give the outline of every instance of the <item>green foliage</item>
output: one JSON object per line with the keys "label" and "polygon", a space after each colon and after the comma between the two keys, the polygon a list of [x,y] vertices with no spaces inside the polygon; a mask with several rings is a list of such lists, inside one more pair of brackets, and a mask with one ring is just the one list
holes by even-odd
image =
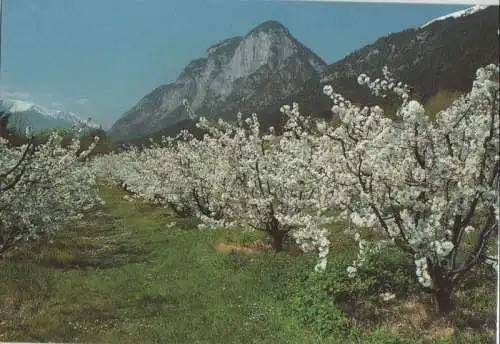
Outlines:
{"label": "green foliage", "polygon": [[393,292],[400,296],[406,296],[418,290],[418,286],[415,279],[414,265],[408,258],[395,249],[385,249],[378,253],[373,254],[367,257],[366,261],[362,266],[358,268],[357,277],[353,278],[349,278],[344,270],[337,269],[332,272],[332,288],[331,293],[338,299],[351,299],[351,301],[358,300],[380,299],[379,294],[386,292]]}
{"label": "green foliage", "polygon": [[[426,343],[422,340],[416,340],[402,337],[399,335],[376,329],[368,336],[364,336],[364,338],[358,342],[360,343],[381,344],[415,344]],[[434,341],[433,344],[444,344],[448,342]]]}
{"label": "green foliage", "polygon": [[354,334],[350,332],[349,320],[345,313],[334,301],[334,300],[325,290],[329,287],[323,278],[312,272],[308,279],[297,286],[297,290],[290,300],[291,309],[299,320],[306,326],[325,337],[334,334],[341,334],[345,337]]}
{"label": "green foliage", "polygon": [[456,328],[466,330],[456,335],[456,343],[462,343],[477,342],[488,343],[490,339],[479,339],[470,341],[466,338],[491,338],[492,334],[489,332],[496,327],[496,315],[497,309],[495,293],[498,289],[496,281],[497,277],[496,272],[489,266],[484,265],[476,268],[471,274],[462,284],[458,286],[457,294],[456,307],[452,315],[453,323]]}
{"label": "green foliage", "polygon": [[433,119],[438,112],[447,108],[457,99],[458,99],[461,94],[460,92],[454,91],[443,90],[439,90],[436,94],[429,99],[425,104],[425,108],[427,115]]}
{"label": "green foliage", "polygon": [[367,325],[377,325],[383,318],[383,311],[385,303],[379,295],[386,292],[392,292],[398,297],[406,296],[418,290],[418,286],[413,277],[412,265],[408,262],[395,250],[390,250],[368,257],[366,263],[358,269],[358,276],[350,279],[346,271],[352,260],[352,256],[347,252],[337,252],[329,258],[327,269],[324,273],[318,273],[312,272],[299,283],[295,284],[296,289],[291,299],[291,307],[295,315],[307,326],[325,336],[340,333],[350,338],[355,335],[353,324],[357,321]]}
{"label": "green foliage", "polygon": [[39,134],[41,136],[48,136],[52,133],[56,133],[60,136],[71,136],[75,133],[73,129],[65,127],[53,127],[55,128],[45,129],[40,131]]}

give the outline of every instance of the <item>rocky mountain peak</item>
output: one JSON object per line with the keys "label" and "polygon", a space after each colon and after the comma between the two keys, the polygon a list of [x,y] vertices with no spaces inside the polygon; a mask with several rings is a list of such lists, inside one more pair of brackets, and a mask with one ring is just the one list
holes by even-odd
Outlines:
{"label": "rocky mountain peak", "polygon": [[224,117],[234,116],[238,111],[257,110],[291,94],[307,80],[318,77],[326,67],[324,61],[294,38],[286,27],[275,21],[266,21],[249,31],[247,35],[228,38],[207,48],[207,56],[193,60],[187,65],[174,83],[159,87],[146,96],[113,125],[109,133],[111,137],[118,141],[136,136],[146,136],[159,129],[174,125],[188,117],[182,105],[183,99],[187,99],[196,112],[205,114],[216,113]]}
{"label": "rocky mountain peak", "polygon": [[246,36],[246,37],[262,33],[267,34],[274,34],[287,36],[291,36],[291,34],[287,27],[286,27],[282,24],[276,21],[272,20],[268,20],[260,24],[251,30],[249,32]]}
{"label": "rocky mountain peak", "polygon": [[217,43],[213,45],[207,49],[207,53],[209,56],[216,55],[222,53],[226,53],[230,51],[234,51],[239,44],[243,39],[244,38],[240,36],[236,36],[236,37],[229,38]]}

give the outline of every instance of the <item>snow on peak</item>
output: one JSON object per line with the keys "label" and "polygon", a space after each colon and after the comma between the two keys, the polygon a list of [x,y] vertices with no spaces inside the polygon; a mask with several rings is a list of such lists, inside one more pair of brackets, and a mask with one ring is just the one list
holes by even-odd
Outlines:
{"label": "snow on peak", "polygon": [[90,127],[99,129],[100,125],[96,123],[90,118],[86,120],[83,119],[78,115],[72,112],[59,110],[59,109],[54,110],[50,110],[46,108],[36,104],[27,101],[15,99],[0,99],[0,109],[2,108],[7,111],[14,114],[18,113],[22,113],[30,111],[44,117],[48,118],[52,120],[62,120],[69,123],[78,123]]}
{"label": "snow on peak", "polygon": [[22,112],[27,111],[34,107],[36,105],[34,104],[26,101],[20,100],[7,100],[6,103],[9,112]]}
{"label": "snow on peak", "polygon": [[54,111],[51,111],[41,106],[34,103],[22,100],[16,99],[0,99],[0,107],[12,113],[21,113],[29,111],[35,112],[45,117],[54,118],[58,117]]}
{"label": "snow on peak", "polygon": [[426,23],[419,28],[423,28],[435,22],[443,20],[450,18],[458,18],[462,17],[467,16],[485,9],[489,6],[485,5],[475,5],[475,6],[462,10],[454,12],[434,19]]}

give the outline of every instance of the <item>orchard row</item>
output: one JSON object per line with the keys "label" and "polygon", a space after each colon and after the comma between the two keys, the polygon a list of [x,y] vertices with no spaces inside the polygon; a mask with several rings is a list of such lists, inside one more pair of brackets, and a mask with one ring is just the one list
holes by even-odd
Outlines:
{"label": "orchard row", "polygon": [[499,134],[499,68],[495,64],[478,69],[471,91],[457,99],[451,106],[431,118],[420,103],[412,99],[406,85],[394,79],[385,67],[382,79],[373,80],[362,74],[357,81],[382,97],[390,93],[398,95],[401,102],[396,114],[387,115],[379,106],[359,108],[326,85],[323,92],[333,100],[332,112],[339,120],[339,126],[323,120],[314,120],[301,114],[297,104],[280,108],[288,119],[283,128],[263,130],[256,115],[245,119],[239,114],[234,124],[221,120],[214,123],[202,117],[197,125],[207,133],[200,140],[187,132],[144,148],[132,147],[124,152],[86,159],[94,145],[82,153],[78,153],[78,140],[62,149],[59,137],[54,133],[46,144],[11,147],[6,140],[0,139],[0,253],[12,247],[20,240],[55,230],[68,220],[82,216],[82,212],[102,202],[94,187],[96,175],[124,187],[138,199],[168,207],[181,216],[196,216],[203,227],[251,228],[265,232],[272,238],[274,249],[280,252],[288,238],[294,239],[304,251],[317,250],[319,259],[315,270],[325,269],[330,246],[328,224],[337,219],[353,223],[347,230],[359,244],[359,255],[347,272],[352,278],[369,253],[392,246],[408,254],[415,261],[415,273],[422,287],[433,293],[442,313],[448,312],[452,307],[451,298],[455,287],[474,266],[496,260],[487,254],[495,245],[498,232]]}

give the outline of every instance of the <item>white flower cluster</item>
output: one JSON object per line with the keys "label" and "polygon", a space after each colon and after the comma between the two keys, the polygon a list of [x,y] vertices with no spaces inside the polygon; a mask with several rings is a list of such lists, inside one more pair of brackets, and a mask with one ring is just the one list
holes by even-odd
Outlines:
{"label": "white flower cluster", "polygon": [[394,293],[389,292],[385,292],[385,293],[380,294],[380,296],[382,299],[382,300],[387,302],[392,300],[396,297]]}
{"label": "white flower cluster", "polygon": [[333,186],[331,168],[324,164],[326,142],[321,142],[318,137],[309,135],[314,123],[299,113],[297,103],[281,109],[289,117],[281,137],[271,130],[269,134],[261,132],[259,120],[255,114],[243,121],[241,114],[237,117],[238,123],[233,124],[220,120],[214,124],[201,116],[197,126],[206,131],[206,135],[201,139],[197,139],[184,132],[175,139],[164,138],[161,144],[139,150],[134,148],[119,154],[108,155],[95,159],[94,165],[97,173],[110,181],[124,186],[137,198],[169,206],[180,214],[197,216],[201,221],[201,228],[217,226],[247,227],[265,232],[272,237],[277,250],[282,250],[286,237],[291,237],[306,251],[317,250],[319,258],[317,269],[324,270],[329,247],[328,232],[323,228],[332,220],[326,213],[331,209]]}
{"label": "white flower cluster", "polygon": [[375,95],[380,96],[384,98],[387,96],[387,92],[391,91],[395,93],[399,96],[405,101],[409,99],[409,88],[407,84],[403,84],[403,82],[395,80],[392,76],[387,66],[385,66],[382,71],[384,78],[382,79],[377,78],[373,82],[368,75],[364,74],[360,75],[357,80],[359,85],[366,85],[371,91]]}
{"label": "white flower cluster", "polygon": [[435,241],[430,243],[431,248],[435,250],[436,254],[441,257],[445,257],[451,253],[454,247],[453,243],[449,241]]}
{"label": "white flower cluster", "polygon": [[490,266],[498,273],[499,271],[498,260],[498,256],[496,256],[494,257],[485,259],[485,264],[489,265]]}
{"label": "white flower cluster", "polygon": [[425,287],[431,287],[432,285],[432,280],[430,275],[428,271],[427,259],[428,258],[425,257],[418,259],[415,260],[416,270],[416,274],[418,278],[418,281]]}
{"label": "white flower cluster", "polygon": [[45,233],[49,233],[58,229],[69,220],[80,219],[83,212],[103,202],[95,189],[95,175],[84,160],[95,147],[98,138],[92,143],[88,149],[80,152],[80,143],[76,138],[66,147],[61,146],[62,138],[53,132],[44,144],[35,144],[31,141],[19,147],[12,146],[5,138],[0,138],[0,254],[15,246],[18,241],[36,238]]}
{"label": "white flower cluster", "polygon": [[357,274],[357,269],[353,266],[349,266],[348,268],[347,266],[347,271],[349,279],[350,278],[354,278]]}
{"label": "white flower cluster", "polygon": [[[335,207],[346,220],[351,220],[356,227],[352,229],[356,234],[359,227],[374,229],[384,238],[378,241],[384,245],[391,243],[406,252],[420,258],[416,261],[419,280],[425,286],[432,285],[431,275],[437,278],[449,278],[452,285],[475,265],[488,242],[494,242],[498,224],[497,216],[499,167],[498,161],[499,133],[498,111],[499,105],[498,66],[490,65],[478,70],[471,92],[459,98],[448,108],[438,113],[434,121],[427,117],[424,107],[418,102],[410,99],[408,86],[392,78],[387,69],[383,69],[384,79],[372,80],[366,75],[360,75],[357,81],[379,95],[392,90],[403,100],[396,119],[391,122],[378,107],[334,106],[334,111],[342,123],[336,128],[322,128],[321,133],[335,143],[330,164],[334,166],[335,192]],[[463,243],[465,233],[474,233],[481,242],[464,258],[459,258],[457,252]],[[357,260],[350,269],[349,274],[354,275],[356,265],[364,260],[368,247],[373,247],[360,239],[358,234],[355,239],[360,243],[360,253]],[[323,91],[336,103],[340,98],[328,84]],[[440,274],[429,274],[429,270],[445,272]]]}

